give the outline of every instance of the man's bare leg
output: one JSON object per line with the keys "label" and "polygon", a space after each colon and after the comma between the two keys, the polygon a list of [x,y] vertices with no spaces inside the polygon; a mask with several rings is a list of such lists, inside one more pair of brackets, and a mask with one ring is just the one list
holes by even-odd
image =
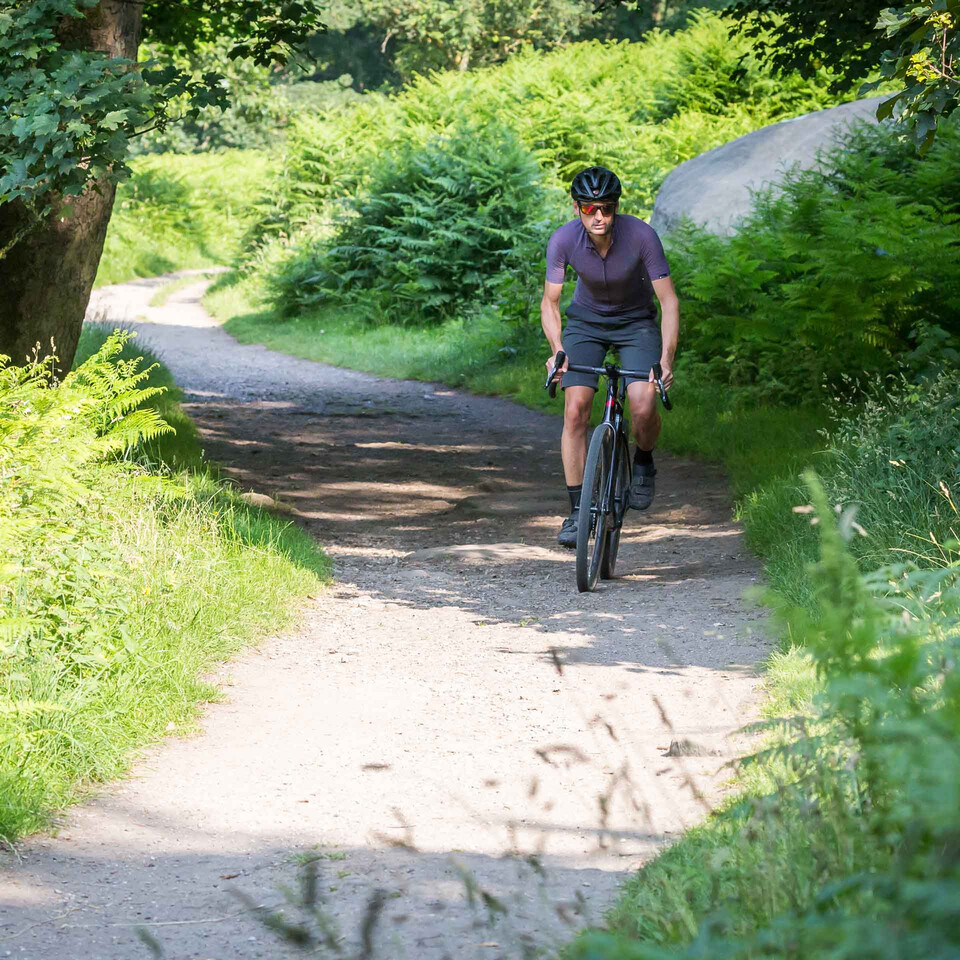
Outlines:
{"label": "man's bare leg", "polygon": [[584,386],[572,386],[565,389],[564,397],[564,422],[561,440],[561,453],[568,493],[570,498],[571,514],[564,522],[558,537],[558,544],[570,548],[576,547],[577,531],[577,515],[585,465],[587,436],[595,389]]}
{"label": "man's bare leg", "polygon": [[633,509],[647,509],[652,502],[654,495],[656,470],[653,463],[652,454],[661,430],[661,421],[657,405],[657,392],[655,384],[636,381],[629,385],[627,390],[634,435],[637,445],[632,476],[630,502]]}
{"label": "man's bare leg", "polygon": [[584,473],[586,454],[587,435],[595,390],[586,386],[570,386],[564,390],[564,421],[561,442],[561,453],[566,483],[569,487],[582,484]]}

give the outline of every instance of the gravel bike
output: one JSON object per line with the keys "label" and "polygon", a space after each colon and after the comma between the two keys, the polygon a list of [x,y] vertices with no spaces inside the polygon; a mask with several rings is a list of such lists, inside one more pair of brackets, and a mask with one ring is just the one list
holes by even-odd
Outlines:
{"label": "gravel bike", "polygon": [[[624,421],[624,402],[626,391],[626,376],[646,380],[651,373],[622,369],[611,363],[606,363],[602,368],[570,364],[567,370],[601,375],[607,378],[606,397],[603,418],[594,430],[588,449],[581,497],[576,550],[576,579],[579,592],[593,591],[598,578],[611,579],[614,575],[623,520],[628,506],[631,471],[628,437]],[[555,397],[558,382],[554,379],[566,359],[565,352],[558,351],[554,367],[544,384],[551,398]],[[662,382],[662,369],[658,362],[651,369],[665,410],[673,408]]]}

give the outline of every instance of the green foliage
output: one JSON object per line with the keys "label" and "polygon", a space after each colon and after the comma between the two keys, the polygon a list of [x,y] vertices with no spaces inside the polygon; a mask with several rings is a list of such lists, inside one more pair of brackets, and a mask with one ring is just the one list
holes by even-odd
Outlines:
{"label": "green foliage", "polygon": [[826,380],[836,390],[846,376],[874,376],[906,364],[915,371],[925,365],[931,349],[941,351],[960,331],[960,269],[957,258],[943,255],[960,243],[960,129],[950,124],[936,149],[922,162],[883,128],[858,130],[817,169],[787,175],[781,190],[760,195],[753,210],[733,236],[721,238],[691,226],[671,234],[669,255],[674,278],[684,303],[686,359],[697,361],[691,371],[714,381],[751,385],[750,396],[802,403],[821,391]]}
{"label": "green foliage", "polygon": [[638,874],[612,917],[617,933],[596,933],[582,939],[570,953],[581,960],[604,958],[723,958],[745,960],[764,957],[875,958],[954,956],[960,948],[956,915],[960,886],[953,849],[960,825],[958,732],[960,728],[960,675],[956,667],[960,644],[960,566],[954,553],[933,570],[900,565],[861,575],[846,543],[857,535],[851,512],[836,519],[826,495],[811,473],[808,477],[822,538],[821,556],[812,573],[818,607],[816,616],[774,600],[791,636],[809,650],[821,681],[810,718],[785,725],[794,734],[753,761],[785,772],[769,795],[743,796]]}
{"label": "green foliage", "polygon": [[205,107],[191,116],[190,96],[185,93],[169,104],[170,113],[184,117],[181,121],[136,137],[130,143],[131,154],[173,152],[181,153],[230,148],[263,149],[276,144],[289,119],[290,105],[275,81],[277,70],[268,66],[259,65],[248,59],[229,59],[228,55],[234,43],[229,37],[223,36],[198,44],[190,51],[182,47],[166,47],[159,44],[145,45],[140,52],[141,60],[168,64],[197,80],[210,73],[218,72],[223,76],[220,84],[229,100],[229,107]]}
{"label": "green foliage", "polygon": [[536,51],[515,56],[499,67],[469,72],[452,71],[418,79],[397,96],[365,95],[359,103],[321,115],[298,114],[290,128],[284,170],[264,200],[261,226],[251,234],[254,241],[281,234],[288,237],[310,221],[331,219],[330,203],[368,191],[371,175],[381,159],[444,135],[461,122],[480,127],[490,123],[508,126],[539,161],[545,183],[566,190],[573,175],[585,166],[600,162],[617,170],[625,185],[625,212],[648,213],[660,183],[678,163],[773,121],[833,105],[837,100],[826,91],[830,78],[825,71],[806,81],[794,76],[777,81],[755,62],[748,41],[729,37],[727,24],[715,15],[697,15],[685,31],[672,35],[654,33],[643,43],[578,43],[549,53]]}
{"label": "green foliage", "polygon": [[[28,214],[23,227],[0,248],[0,258],[31,229],[36,228],[61,198],[79,195],[90,184],[104,179],[121,180],[130,174],[126,162],[128,137],[153,126],[162,130],[172,121],[174,105],[196,120],[204,107],[224,107],[228,101],[221,75],[213,70],[196,79],[172,64],[157,68],[155,64],[137,66],[133,60],[83,48],[81,22],[92,16],[102,21],[117,14],[112,8],[100,9],[97,0],[4,0],[0,7],[0,101],[5,105],[0,120],[0,204],[21,201]],[[248,55],[261,65],[285,60],[290,46],[319,26],[315,0],[288,0],[276,6],[255,0],[229,0],[222,2],[147,6],[147,30],[174,43],[182,30],[191,44],[228,33],[237,39],[228,55],[233,58]],[[126,41],[120,21],[114,24],[119,43]],[[61,208],[61,215],[71,216],[69,204]]]}
{"label": "green foliage", "polygon": [[738,29],[756,42],[757,55],[783,74],[795,71],[811,76],[824,64],[836,71],[837,75],[857,79],[865,77],[876,69],[885,46],[876,22],[887,0],[849,0],[839,5],[833,0],[806,0],[801,5],[789,0],[733,0],[728,11],[738,24]]}
{"label": "green foliage", "polygon": [[885,51],[881,67],[884,79],[904,86],[896,95],[883,103],[876,113],[880,119],[893,116],[908,124],[920,154],[925,154],[932,144],[941,118],[950,115],[960,102],[960,72],[957,67],[960,50],[960,0],[921,0],[904,7],[883,9],[876,26],[884,30],[888,43],[892,42],[892,49]]}
{"label": "green foliage", "polygon": [[394,68],[404,77],[433,70],[455,68],[460,70],[501,61],[525,48],[553,46],[577,35],[594,17],[591,4],[578,0],[520,0],[510,3],[499,0],[426,0],[359,0],[355,7],[358,19],[378,29],[393,45],[392,56]]}
{"label": "green foliage", "polygon": [[144,39],[168,45],[182,44],[191,50],[224,36],[235,41],[229,54],[230,58],[251,58],[257,65],[283,64],[307,37],[322,28],[322,22],[327,4],[312,0],[193,0],[188,4],[146,3],[143,15]]}
{"label": "green foliage", "polygon": [[[139,343],[135,335],[123,342],[116,359],[125,363],[141,364],[145,375],[141,385],[152,391],[148,403],[171,429],[148,439],[144,437],[136,446],[136,459],[138,464],[154,469],[187,470],[203,473],[210,468],[204,462],[201,444],[195,425],[179,406],[184,395],[174,381],[169,370],[150,349]],[[118,328],[112,325],[87,321],[83,326],[73,363],[75,369],[102,351]]]}
{"label": "green foliage", "polygon": [[275,161],[269,154],[255,151],[226,150],[215,154],[180,156],[170,154],[138,157],[131,160],[132,178],[119,186],[96,281],[97,285],[116,283],[139,277],[150,277],[171,271],[227,263],[236,256],[253,214],[252,202],[270,176]]}
{"label": "green foliage", "polygon": [[552,0],[548,4],[510,6],[498,2],[439,4],[388,3],[383,0],[331,0],[323,15],[327,31],[310,39],[307,49],[319,64],[316,79],[334,80],[349,73],[357,90],[373,90],[400,86],[433,69],[470,69],[501,61],[522,49],[547,48],[579,39],[625,40],[639,41],[655,30],[673,31],[683,27],[695,11],[705,8],[719,10],[726,0],[659,0],[624,3],[594,3],[587,0]]}
{"label": "green foliage", "polygon": [[[78,787],[122,773],[132,748],[163,735],[169,724],[189,726],[197,700],[210,698],[212,690],[198,679],[212,660],[284,618],[287,599],[311,590],[326,564],[306,538],[247,506],[206,475],[174,474],[156,464],[170,431],[159,383],[148,385],[147,377],[169,378],[157,369],[142,369],[139,358],[122,359],[126,334],[99,334],[101,346],[59,384],[52,379],[50,359],[24,368],[0,365],[0,776],[0,836],[8,841],[46,824],[51,813],[76,796]],[[200,463],[199,450],[180,460]]]}
{"label": "green foliage", "polygon": [[840,6],[831,0],[736,0],[729,11],[747,36],[756,38],[758,55],[781,72],[798,71],[808,76],[825,64],[847,79],[863,78],[880,70],[883,77],[864,86],[863,92],[894,82],[900,89],[878,109],[878,119],[896,116],[910,131],[921,154],[931,147],[940,118],[950,115],[960,101],[960,78],[955,67],[960,46],[957,30],[960,0],[917,0],[901,7],[891,7],[883,0],[848,0]]}
{"label": "green foliage", "polygon": [[[157,108],[156,94],[162,95],[173,80],[152,91],[128,60],[63,47],[57,35],[62,19],[83,17],[97,0],[7,0],[0,8],[0,101],[5,105],[0,120],[0,204],[20,200],[30,212],[32,226],[48,213],[54,198],[80,195],[88,182],[111,174],[121,179],[128,171],[124,163],[127,133],[146,122]],[[13,237],[8,248],[21,238]]]}
{"label": "green foliage", "polygon": [[888,561],[891,548],[912,555],[927,554],[937,557],[941,553],[938,544],[956,540],[957,518],[951,491],[960,490],[960,371],[955,367],[916,384],[901,380],[886,383],[873,397],[836,419],[830,438],[833,451],[824,474],[824,486],[832,502],[855,507],[864,533],[857,540],[855,553],[871,566]]}
{"label": "green foliage", "polygon": [[348,304],[364,303],[372,317],[394,322],[431,322],[450,316],[464,303],[488,297],[490,280],[503,271],[510,271],[527,251],[522,246],[540,235],[543,200],[536,163],[509,130],[490,124],[482,128],[462,127],[419,148],[410,146],[385,159],[372,171],[369,189],[355,204],[356,216],[344,222],[330,248],[314,256],[295,258],[272,283],[277,301],[288,310],[324,300]]}
{"label": "green foliage", "polygon": [[134,137],[130,144],[130,154],[174,152],[178,153],[201,152],[239,148],[253,150],[281,147],[292,113],[301,110],[326,111],[358,100],[360,95],[352,89],[352,77],[346,75],[320,82],[306,79],[298,66],[288,65],[284,68],[260,65],[249,59],[229,59],[234,40],[224,35],[214,40],[189,47],[148,44],[140,49],[141,60],[168,64],[197,81],[217,71],[221,76],[219,83],[229,101],[228,107],[210,106],[193,112],[190,97],[184,94],[168,104],[169,113],[182,117],[179,121]]}

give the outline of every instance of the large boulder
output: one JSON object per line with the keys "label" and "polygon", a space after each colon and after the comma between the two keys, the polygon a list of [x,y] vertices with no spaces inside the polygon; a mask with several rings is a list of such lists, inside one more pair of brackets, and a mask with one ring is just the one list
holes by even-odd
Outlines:
{"label": "large boulder", "polygon": [[884,98],[878,97],[844,104],[834,108],[805,115],[762,128],[685,162],[670,173],[658,192],[650,224],[661,234],[668,233],[685,216],[715,233],[731,234],[738,220],[750,212],[752,204],[752,193],[776,183],[786,170],[795,167],[806,169],[816,165],[818,152],[832,146],[853,120],[859,119],[875,122],[876,107]]}

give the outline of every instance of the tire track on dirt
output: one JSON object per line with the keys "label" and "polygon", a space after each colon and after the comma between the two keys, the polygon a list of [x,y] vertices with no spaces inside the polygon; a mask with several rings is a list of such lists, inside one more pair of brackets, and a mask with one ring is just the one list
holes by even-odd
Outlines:
{"label": "tire track on dirt", "polygon": [[[712,466],[661,456],[657,504],[648,515],[629,514],[616,579],[589,595],[576,594],[571,555],[555,547],[555,533],[566,507],[558,454],[560,421],[495,399],[331,368],[234,342],[199,306],[203,283],[176,293],[162,309],[146,306],[162,277],[99,291],[92,310],[133,323],[175,372],[211,456],[242,486],[278,499],[323,543],[335,560],[337,584],[305,606],[300,629],[271,639],[220,671],[226,700],[206,708],[201,736],[162,743],[137,764],[132,777],[68,813],[58,837],[33,837],[5,867],[0,889],[0,943],[16,957],[114,959],[149,955],[135,932],[143,924],[175,958],[246,958],[297,955],[241,908],[231,887],[270,907],[285,903],[277,889],[294,884],[298,863],[312,858],[319,867],[324,906],[353,945],[375,890],[385,891],[375,939],[378,957],[519,957],[523,943],[548,943],[603,913],[623,878],[705,813],[688,780],[716,798],[717,770],[737,745],[728,735],[751,718],[757,682],[752,666],[765,652],[758,614],[740,601],[758,574],[731,516],[725,478]],[[462,870],[506,905],[493,928],[468,902]],[[717,752],[714,757],[666,758],[670,740],[685,737]]]}

